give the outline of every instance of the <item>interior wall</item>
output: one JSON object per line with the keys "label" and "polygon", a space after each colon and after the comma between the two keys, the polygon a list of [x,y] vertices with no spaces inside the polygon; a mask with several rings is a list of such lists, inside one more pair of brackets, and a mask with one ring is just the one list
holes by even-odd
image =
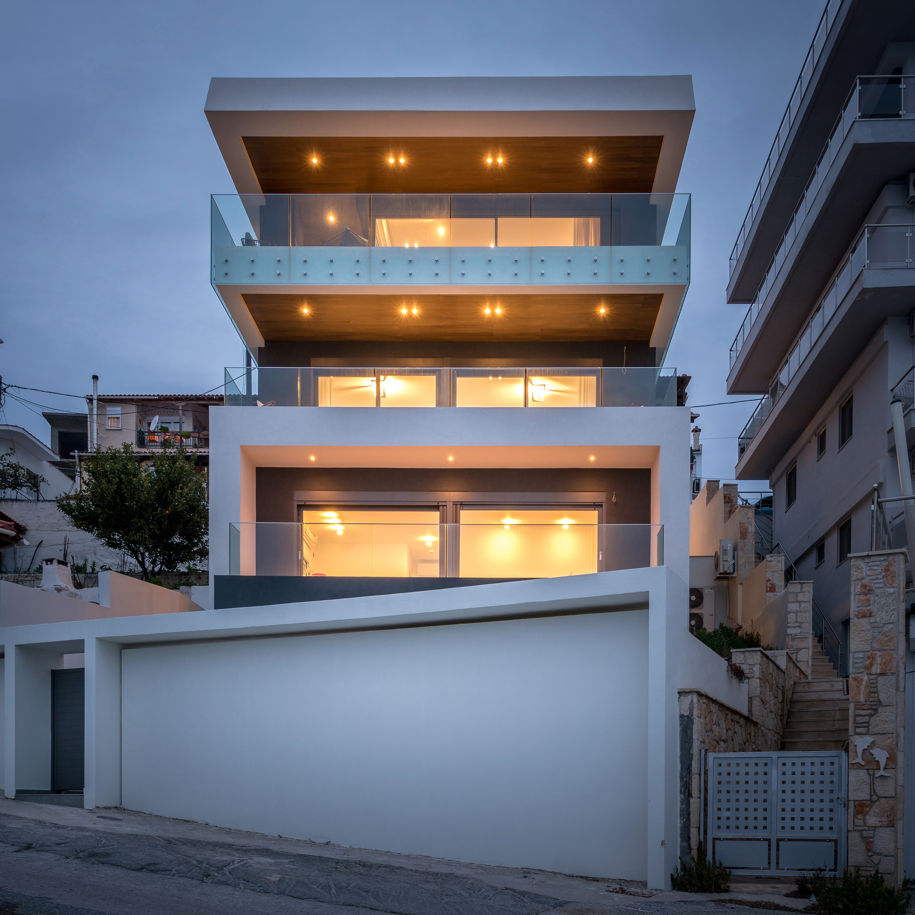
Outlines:
{"label": "interior wall", "polygon": [[128,808],[274,834],[499,865],[534,867],[600,877],[646,878],[648,611],[629,611],[388,630],[127,648],[123,652],[123,804]]}

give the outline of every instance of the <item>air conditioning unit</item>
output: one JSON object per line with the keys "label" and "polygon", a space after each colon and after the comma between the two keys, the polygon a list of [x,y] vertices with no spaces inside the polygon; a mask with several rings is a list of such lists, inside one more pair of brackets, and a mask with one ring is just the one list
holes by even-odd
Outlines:
{"label": "air conditioning unit", "polygon": [[703,588],[691,587],[689,590],[689,604],[690,610],[697,610],[703,606],[704,596]]}
{"label": "air conditioning unit", "polygon": [[716,572],[718,577],[727,577],[735,574],[736,570],[736,558],[734,544],[732,540],[721,540],[720,543],[719,551],[716,555]]}
{"label": "air conditioning unit", "polygon": [[907,203],[910,205],[915,205],[915,172],[910,172],[907,177]]}
{"label": "air conditioning unit", "polygon": [[702,484],[702,479],[697,477],[692,480],[692,495],[696,496],[701,492]]}
{"label": "air conditioning unit", "polygon": [[689,613],[689,628],[690,632],[695,632],[704,630],[705,626],[704,615],[701,613]]}

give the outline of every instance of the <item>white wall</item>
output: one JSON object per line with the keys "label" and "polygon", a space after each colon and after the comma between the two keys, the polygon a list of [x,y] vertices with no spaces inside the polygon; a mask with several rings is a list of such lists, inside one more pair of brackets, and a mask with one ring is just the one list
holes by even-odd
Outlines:
{"label": "white wall", "polygon": [[648,611],[617,612],[391,630],[126,648],[122,652],[123,803],[126,807],[235,827],[361,846],[505,865],[521,865],[595,876],[646,878],[648,684]]}

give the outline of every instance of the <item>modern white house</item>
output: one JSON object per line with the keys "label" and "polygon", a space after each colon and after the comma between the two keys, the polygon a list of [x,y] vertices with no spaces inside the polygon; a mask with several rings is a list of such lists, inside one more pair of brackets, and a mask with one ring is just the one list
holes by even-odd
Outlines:
{"label": "modern white house", "polygon": [[211,282],[246,346],[248,365],[226,369],[225,403],[209,409],[211,609],[131,614],[100,608],[95,619],[51,619],[59,606],[6,622],[18,591],[0,591],[0,638],[5,647],[3,776],[6,793],[50,787],[54,749],[48,728],[50,677],[63,656],[85,655],[85,805],[107,804],[315,840],[665,884],[679,854],[677,687],[689,684],[746,709],[747,697],[726,675],[724,661],[687,635],[689,558],[689,411],[665,355],[689,283],[691,202],[676,184],[694,110],[691,78],[214,79],[205,110],[236,191],[212,197]]}
{"label": "modern white house", "polygon": [[[844,674],[847,670],[851,554],[905,544],[902,502],[882,502],[911,490],[909,450],[913,444],[913,341],[915,334],[915,19],[906,0],[830,0],[824,12],[730,256],[729,302],[750,304],[731,349],[728,393],[763,395],[739,439],[737,479],[769,479],[773,492],[773,537],[800,579],[814,581],[814,599],[825,626],[824,648]],[[892,399],[902,400],[903,453],[897,453],[891,411]]]}

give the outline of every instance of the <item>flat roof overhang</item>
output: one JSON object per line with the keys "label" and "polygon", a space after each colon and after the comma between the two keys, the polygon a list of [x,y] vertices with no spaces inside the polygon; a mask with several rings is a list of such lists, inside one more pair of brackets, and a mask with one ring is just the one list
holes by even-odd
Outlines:
{"label": "flat roof overhang", "polygon": [[915,291],[915,269],[868,268],[863,271],[841,303],[829,326],[818,340],[737,463],[735,476],[739,480],[769,479],[776,466],[810,422],[869,340],[888,317],[908,315],[912,308],[912,298]]}
{"label": "flat roof overhang", "polygon": [[[672,192],[675,188],[695,110],[691,76],[652,77],[540,77],[212,79],[206,105],[207,118],[238,193],[447,193]],[[487,166],[486,156],[504,156],[504,166]],[[392,154],[398,162],[392,167],[386,161]]]}
{"label": "flat roof overhang", "polygon": [[844,0],[802,99],[802,109],[790,129],[788,139],[775,166],[776,176],[764,193],[761,207],[750,226],[750,234],[729,277],[727,296],[729,302],[750,302],[761,283],[770,260],[810,177],[825,143],[858,76],[874,73],[888,44],[915,40],[915,21],[909,0]]}
{"label": "flat roof overhang", "polygon": [[891,181],[903,179],[915,166],[915,120],[875,120],[858,122],[853,126],[814,201],[811,210],[780,269],[780,274],[770,292],[770,301],[755,322],[757,326],[747,339],[728,375],[727,389],[730,394],[760,393],[766,390],[785,355],[828,285],[850,244],[854,241],[879,193]]}
{"label": "flat roof overhang", "polygon": [[[366,339],[392,341],[584,341],[645,342],[663,353],[672,334],[687,286],[643,285],[628,286],[575,287],[574,292],[562,287],[499,287],[462,288],[444,293],[441,286],[388,288],[377,294],[367,293],[364,287],[349,290],[340,287],[288,286],[216,286],[217,291],[246,345],[254,352],[268,341],[361,341]],[[503,308],[502,316],[485,316],[486,306]],[[419,309],[419,316],[412,316],[413,305]],[[400,314],[403,307],[408,308],[408,316]],[[307,306],[308,316],[301,312]]]}

